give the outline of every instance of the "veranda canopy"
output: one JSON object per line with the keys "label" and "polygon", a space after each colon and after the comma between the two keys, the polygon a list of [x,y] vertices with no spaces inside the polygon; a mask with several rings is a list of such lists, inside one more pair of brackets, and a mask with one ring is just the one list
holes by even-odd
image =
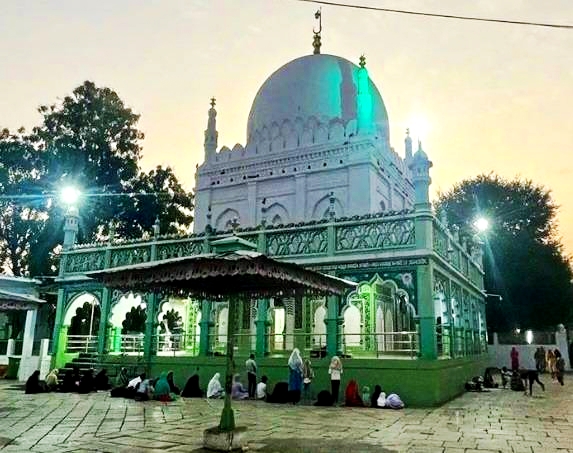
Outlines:
{"label": "veranda canopy", "polygon": [[230,297],[258,297],[291,296],[296,294],[341,295],[348,289],[357,285],[353,282],[306,269],[296,264],[278,261],[257,252],[244,250],[237,250],[220,253],[211,253],[118,267],[98,271],[88,272],[87,276],[101,281],[106,287],[130,290],[137,290],[179,292],[188,295],[216,299],[226,299]]}

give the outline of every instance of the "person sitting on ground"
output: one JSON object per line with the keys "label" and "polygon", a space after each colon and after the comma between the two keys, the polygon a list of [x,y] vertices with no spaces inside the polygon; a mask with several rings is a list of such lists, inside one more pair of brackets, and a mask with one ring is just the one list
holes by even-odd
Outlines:
{"label": "person sitting on ground", "polygon": [[256,389],[256,399],[259,400],[265,400],[267,396],[267,385],[268,379],[266,375],[265,375],[261,377],[261,382],[258,383]]}
{"label": "person sitting on ground", "polygon": [[154,389],[151,380],[148,378],[143,378],[137,387],[137,390],[135,391],[134,400],[137,401],[145,401],[149,400],[153,397]]}
{"label": "person sitting on ground", "polygon": [[77,390],[77,385],[72,370],[66,370],[60,390],[67,393],[70,392],[76,392]]}
{"label": "person sitting on ground", "polygon": [[[371,396],[370,401],[370,407],[377,408],[381,408],[385,407],[385,404],[386,396],[384,392],[382,392],[382,389],[380,385],[375,385],[374,391]],[[381,405],[379,405],[379,402],[384,403]]]}
{"label": "person sitting on ground", "polygon": [[499,384],[494,381],[493,374],[497,372],[499,368],[491,367],[487,367],[484,373],[484,384],[483,382],[484,387],[489,389],[494,388],[498,388]]}
{"label": "person sitting on ground", "polygon": [[406,406],[405,405],[401,399],[397,394],[393,393],[389,395],[388,395],[386,399],[386,408],[395,409],[402,409]]}
{"label": "person sitting on ground", "polygon": [[220,382],[220,373],[215,373],[211,380],[209,381],[207,391],[207,398],[221,398],[224,394],[224,390]]}
{"label": "person sitting on ground", "polygon": [[44,392],[45,388],[40,381],[39,376],[40,378],[40,371],[36,369],[32,374],[27,380],[25,386],[25,394],[35,394]]}
{"label": "person sitting on ground", "polygon": [[116,379],[114,388],[111,389],[110,396],[113,397],[122,397],[126,396],[126,391],[129,381],[126,368],[122,367]]}
{"label": "person sitting on ground", "polygon": [[329,407],[333,405],[333,399],[332,395],[329,391],[325,390],[323,390],[319,392],[317,396],[317,400],[314,405],[316,406],[320,406]]}
{"label": "person sitting on ground", "polygon": [[167,373],[162,373],[156,383],[154,387],[153,398],[156,400],[164,402],[172,401],[174,399],[170,396],[171,390],[167,377]]}
{"label": "person sitting on ground", "polygon": [[506,388],[508,383],[510,382],[512,375],[511,371],[508,370],[506,366],[504,366],[501,368],[501,372],[502,386],[504,389]]}
{"label": "person sitting on ground", "polygon": [[267,397],[266,402],[270,403],[285,404],[289,401],[289,397],[288,382],[279,382],[274,385],[274,387],[271,395],[267,393]]}
{"label": "person sitting on ground", "polygon": [[196,372],[188,379],[184,388],[181,394],[182,397],[191,398],[199,398],[203,397],[203,392],[200,387],[199,382],[199,376]]}
{"label": "person sitting on ground", "polygon": [[240,377],[237,373],[233,378],[232,390],[231,395],[232,399],[239,400],[247,399],[249,397],[248,390],[244,388],[240,381],[239,382]]}
{"label": "person sitting on ground", "polygon": [[540,385],[543,391],[545,391],[545,387],[543,383],[539,379],[539,372],[536,370],[529,370],[523,369],[519,371],[519,376],[523,384],[524,389],[527,396],[527,381],[529,384],[529,395],[532,396],[533,383],[536,382]]}
{"label": "person sitting on ground", "polygon": [[45,380],[47,389],[49,391],[56,391],[58,387],[59,383],[58,382],[58,370],[54,369],[47,375]]}
{"label": "person sitting on ground", "polygon": [[524,391],[525,389],[524,383],[520,377],[520,373],[517,371],[513,371],[511,375],[510,386],[511,390],[516,391]]}
{"label": "person sitting on ground", "polygon": [[95,390],[95,385],[93,373],[93,369],[89,369],[84,372],[84,374],[80,380],[78,387],[78,393],[85,394],[89,393]]}
{"label": "person sitting on ground", "polygon": [[348,384],[345,393],[345,405],[348,407],[364,407],[364,404],[360,395],[359,391],[359,387],[356,380],[352,379]]}
{"label": "person sitting on ground", "polygon": [[170,388],[170,392],[176,395],[179,395],[181,391],[180,390],[175,384],[174,381],[174,372],[170,370],[167,374],[166,378]]}
{"label": "person sitting on ground", "polygon": [[106,391],[110,389],[109,377],[107,375],[107,371],[106,369],[102,369],[95,375],[94,382],[94,386],[96,390],[101,390]]}
{"label": "person sitting on ground", "polygon": [[129,381],[125,391],[123,395],[127,398],[135,398],[138,389],[141,384],[145,379],[146,381],[146,373],[142,373],[141,375],[137,376]]}

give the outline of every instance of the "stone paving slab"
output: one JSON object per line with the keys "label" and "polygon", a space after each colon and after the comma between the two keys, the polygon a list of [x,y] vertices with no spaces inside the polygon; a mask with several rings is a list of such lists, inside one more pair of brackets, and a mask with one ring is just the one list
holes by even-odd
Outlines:
{"label": "stone paving slab", "polygon": [[[573,453],[573,377],[568,375],[564,387],[548,382],[546,392],[539,391],[532,397],[508,390],[497,389],[487,393],[468,393],[436,409],[405,409],[400,411],[350,408],[323,408],[308,406],[277,405],[248,401],[234,402],[236,424],[249,428],[246,435],[250,451],[265,453],[302,452],[459,453]],[[101,392],[84,395],[58,393],[34,395],[27,395],[9,383],[0,380],[0,452],[29,453],[106,453],[201,452],[202,430],[218,424],[223,402],[200,399],[180,399],[172,403],[142,402],[110,398],[108,393]]]}

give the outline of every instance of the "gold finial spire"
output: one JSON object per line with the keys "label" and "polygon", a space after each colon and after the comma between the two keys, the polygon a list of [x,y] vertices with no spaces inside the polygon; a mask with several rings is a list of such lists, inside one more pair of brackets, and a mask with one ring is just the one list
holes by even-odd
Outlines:
{"label": "gold finial spire", "polygon": [[314,36],[313,41],[314,54],[320,54],[321,42],[321,33],[322,29],[321,18],[321,8],[318,9],[315,14],[315,19],[317,19],[319,24],[319,28],[317,32],[313,27]]}

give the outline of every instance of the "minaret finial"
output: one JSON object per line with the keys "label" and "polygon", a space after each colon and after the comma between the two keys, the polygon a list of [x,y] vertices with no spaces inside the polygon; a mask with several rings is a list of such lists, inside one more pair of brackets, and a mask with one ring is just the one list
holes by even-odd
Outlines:
{"label": "minaret finial", "polygon": [[314,36],[313,41],[314,54],[320,54],[321,42],[321,33],[322,29],[321,18],[321,8],[318,9],[315,14],[315,19],[317,19],[319,23],[319,28],[317,32],[313,27]]}
{"label": "minaret finial", "polygon": [[210,104],[212,108],[214,108],[216,104],[216,99],[217,98],[213,97],[212,96]]}
{"label": "minaret finial", "polygon": [[359,65],[362,69],[363,68],[366,66],[366,58],[364,54],[362,54],[359,59]]}
{"label": "minaret finial", "polygon": [[216,121],[217,111],[215,110],[216,100],[213,96],[210,101],[210,105],[211,107],[208,112],[208,121],[207,128],[205,131],[205,139],[204,143],[205,161],[209,160],[216,152],[217,145],[218,133],[216,127]]}

